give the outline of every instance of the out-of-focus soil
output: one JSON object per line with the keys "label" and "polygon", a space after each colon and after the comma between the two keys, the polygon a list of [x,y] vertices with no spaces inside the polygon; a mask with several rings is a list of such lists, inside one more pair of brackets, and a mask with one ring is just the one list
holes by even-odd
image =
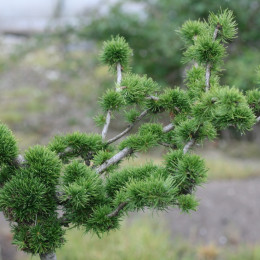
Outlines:
{"label": "out-of-focus soil", "polygon": [[160,221],[162,217],[166,220],[166,227],[171,233],[173,239],[182,238],[188,239],[193,243],[213,243],[219,245],[237,245],[241,243],[251,244],[260,242],[260,227],[259,223],[260,215],[260,207],[259,203],[260,193],[260,178],[254,178],[245,180],[213,181],[199,188],[196,194],[200,204],[197,211],[190,214],[182,214],[179,210],[174,209],[152,216],[149,211],[144,215],[155,218]]}

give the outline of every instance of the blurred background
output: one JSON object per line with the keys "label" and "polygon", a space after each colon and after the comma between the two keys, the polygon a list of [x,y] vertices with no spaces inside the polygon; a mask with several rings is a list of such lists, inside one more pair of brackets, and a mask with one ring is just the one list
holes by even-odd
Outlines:
{"label": "blurred background", "polygon": [[[228,8],[234,11],[238,25],[238,38],[227,47],[229,55],[225,61],[222,73],[222,85],[235,86],[243,91],[257,87],[255,70],[260,63],[260,0],[149,0],[145,1],[123,0],[44,0],[38,1],[28,0],[0,1],[0,120],[8,125],[13,131],[18,139],[21,151],[34,144],[46,144],[56,134],[76,131],[91,132],[102,131],[94,126],[93,118],[98,110],[98,98],[105,89],[113,86],[115,80],[106,67],[101,66],[98,57],[103,41],[109,39],[111,35],[119,34],[125,37],[134,51],[132,70],[137,73],[144,73],[166,86],[183,86],[184,67],[181,63],[183,45],[175,31],[188,19],[206,19],[210,11]],[[130,215],[119,231],[109,233],[101,239],[91,235],[84,235],[82,230],[72,230],[68,232],[66,245],[57,252],[58,259],[73,260],[111,259],[120,260],[155,260],[159,259],[208,260],[228,259],[255,260],[260,259],[260,204],[260,127],[258,124],[253,131],[242,136],[231,130],[222,131],[218,141],[196,148],[197,152],[205,158],[209,171],[209,181],[196,192],[201,204],[196,212],[185,215],[174,209],[167,212],[146,212]],[[11,244],[12,239],[9,226],[0,214],[0,260],[39,259],[18,252]],[[160,158],[165,151],[160,148],[152,153],[139,156],[129,164],[141,163],[150,160],[160,163]],[[111,137],[124,128],[124,122],[114,120],[111,129]]]}

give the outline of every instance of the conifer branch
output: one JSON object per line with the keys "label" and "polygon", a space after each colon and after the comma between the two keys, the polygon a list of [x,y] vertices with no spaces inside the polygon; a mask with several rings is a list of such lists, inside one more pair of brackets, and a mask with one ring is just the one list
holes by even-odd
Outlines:
{"label": "conifer branch", "polygon": [[174,144],[171,144],[163,142],[159,142],[157,143],[168,148],[172,148],[172,149],[176,148]]}
{"label": "conifer branch", "polygon": [[130,131],[131,131],[132,128],[144,117],[148,114],[149,110],[150,109],[147,109],[141,113],[135,120],[132,124],[131,124],[123,131],[116,136],[108,140],[107,143],[110,144],[114,142],[119,139]]}
{"label": "conifer branch", "polygon": [[[207,62],[206,65],[205,84],[206,82],[206,92],[209,91],[210,87],[210,81],[211,73],[211,69],[212,65],[211,62]],[[217,37],[219,31],[221,27],[219,23],[218,23],[214,31],[212,40],[215,41]]]}
{"label": "conifer branch", "polygon": [[183,149],[183,153],[186,154],[191,147],[195,144],[195,139],[192,139],[188,142],[187,143],[184,147]]}
{"label": "conifer branch", "polygon": [[120,63],[117,63],[117,86],[116,91],[120,91],[121,90],[120,87],[121,82],[122,78],[122,67]]}
{"label": "conifer branch", "polygon": [[20,154],[14,159],[13,164],[14,165],[17,167],[23,167],[24,166],[26,162],[23,156],[23,155]]}
{"label": "conifer branch", "polygon": [[[126,147],[115,155],[106,161],[98,167],[96,169],[96,173],[100,174],[101,173],[102,173],[110,166],[117,163],[123,159],[124,158],[133,153],[134,151],[132,148]],[[172,130],[173,130],[174,126],[171,122],[170,124],[166,125],[163,129],[163,133],[166,133]]]}
{"label": "conifer branch", "polygon": [[121,210],[125,208],[127,206],[128,202],[124,202],[120,203],[116,209],[106,216],[108,217],[109,217],[109,218],[118,216]]}
{"label": "conifer branch", "polygon": [[127,156],[133,153],[133,149],[128,147],[126,147],[115,155],[106,161],[97,168],[96,169],[96,173],[100,174],[101,173],[102,173],[110,166],[117,163]]}
{"label": "conifer branch", "polygon": [[[108,110],[107,112],[106,121],[102,131],[102,140],[105,140],[107,134],[111,119],[111,110]],[[120,90],[120,86],[122,78],[122,67],[120,63],[117,63],[117,80],[116,91],[119,92]]]}
{"label": "conifer branch", "polygon": [[43,260],[57,260],[56,255],[55,253],[48,253],[46,254],[40,254],[40,259]]}
{"label": "conifer branch", "polygon": [[172,130],[174,129],[174,124],[171,123],[167,125],[163,128],[163,133],[167,133]]}
{"label": "conifer branch", "polygon": [[106,121],[102,131],[102,140],[105,140],[108,130],[109,124],[110,126],[111,116],[111,111],[109,110],[108,109],[106,117]]}

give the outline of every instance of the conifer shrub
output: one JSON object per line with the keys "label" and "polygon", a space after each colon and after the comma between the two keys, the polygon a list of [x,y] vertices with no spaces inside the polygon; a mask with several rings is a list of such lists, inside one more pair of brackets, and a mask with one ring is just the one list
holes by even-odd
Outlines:
{"label": "conifer shrub", "polygon": [[[236,37],[236,23],[231,11],[225,10],[216,14],[210,13],[208,21],[187,21],[178,31],[185,47],[183,62],[188,64],[189,69],[184,80],[186,88],[162,88],[148,76],[142,76],[131,73],[130,60],[133,52],[124,38],[117,36],[105,42],[100,58],[116,76],[115,86],[104,93],[100,100],[101,113],[94,118],[97,125],[103,128],[101,134],[93,133],[73,133],[54,137],[46,147],[37,145],[28,149],[23,156],[19,154],[15,138],[10,130],[1,122],[0,127],[0,209],[10,223],[13,234],[13,242],[19,249],[32,254],[39,254],[42,259],[56,259],[55,250],[65,243],[64,235],[67,228],[80,227],[99,236],[120,227],[120,221],[131,211],[137,211],[149,208],[153,210],[165,210],[171,207],[177,207],[184,213],[196,210],[198,203],[194,194],[198,185],[205,183],[207,176],[207,170],[203,159],[192,151],[193,147],[201,144],[206,140],[215,140],[219,131],[231,126],[241,133],[251,129],[260,119],[260,93],[258,89],[250,90],[245,94],[233,87],[221,86],[219,76],[226,52],[227,43]],[[164,159],[165,163],[161,165],[150,163],[133,167],[121,167],[119,163],[139,152],[145,152],[158,146],[164,146],[167,150]],[[121,133],[109,139],[107,135],[110,123],[118,114],[128,123]],[[163,114],[168,116],[168,124],[163,124],[160,120]],[[136,126],[136,132],[131,131]]]}

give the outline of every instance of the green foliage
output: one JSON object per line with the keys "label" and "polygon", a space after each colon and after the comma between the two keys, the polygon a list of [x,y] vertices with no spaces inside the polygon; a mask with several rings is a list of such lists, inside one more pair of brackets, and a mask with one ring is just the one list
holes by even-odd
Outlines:
{"label": "green foliage", "polygon": [[103,96],[101,99],[100,104],[102,108],[104,111],[113,110],[118,110],[124,105],[124,101],[122,95],[118,92],[114,90],[107,90],[107,91]]}
{"label": "green foliage", "polygon": [[234,39],[237,33],[237,24],[234,17],[233,13],[231,10],[225,9],[227,10],[221,11],[217,14],[215,14],[211,12],[208,19],[209,24],[212,28],[212,33],[219,25],[220,27],[218,34],[218,38],[219,38],[224,42],[230,41]]}
{"label": "green foliage", "polygon": [[147,207],[162,210],[167,209],[169,206],[174,204],[176,198],[177,190],[178,190],[173,184],[173,178],[169,177],[165,179],[164,177],[151,176],[142,181],[133,181],[129,182],[125,188],[126,196],[129,200],[132,208],[139,210]]}
{"label": "green foliage", "polygon": [[80,225],[86,223],[95,206],[106,201],[105,194],[105,190],[101,180],[97,174],[89,169],[84,169],[85,165],[77,162],[73,162],[71,166],[70,164],[67,169],[67,174],[66,176],[68,180],[68,173],[70,170],[70,175],[73,174],[71,170],[77,168],[76,177],[74,181],[69,183],[64,183],[64,186],[62,186],[62,190],[63,194],[62,199],[64,201],[65,213],[66,217],[70,220],[70,222],[76,225]]}
{"label": "green foliage", "polygon": [[85,165],[85,164],[77,160],[73,160],[70,164],[66,166],[64,170],[63,181],[64,185],[67,186],[72,183],[79,179],[88,175],[91,174],[93,175],[93,170]]}
{"label": "green foliage", "polygon": [[126,120],[128,123],[132,123],[135,122],[136,118],[139,116],[140,112],[134,108],[130,109],[129,111],[125,111],[125,115],[124,115]]}
{"label": "green foliage", "polygon": [[119,227],[119,218],[115,217],[111,218],[107,216],[112,210],[110,206],[106,205],[101,205],[103,206],[97,206],[94,210],[87,222],[84,226],[86,230],[86,232],[91,231],[95,233],[100,237],[103,234],[107,232],[112,229],[118,229]]}
{"label": "green foliage", "polygon": [[135,151],[146,151],[150,148],[154,146],[158,145],[158,141],[160,140],[163,133],[162,130],[162,126],[159,124],[152,124],[146,123],[148,124],[143,124],[140,128],[137,134],[133,135],[131,135],[128,137],[120,144],[119,149],[124,149],[122,148],[128,147],[132,148]]}
{"label": "green foliage", "polygon": [[7,126],[1,123],[0,124],[0,166],[3,164],[10,164],[18,154],[18,150],[17,146],[16,141],[12,133],[7,127]]}
{"label": "green foliage", "polygon": [[16,174],[16,170],[17,170],[15,166],[14,166],[5,165],[1,167],[0,174],[0,187],[4,185],[5,183],[6,182],[10,180],[12,176]]}
{"label": "green foliage", "polygon": [[218,96],[218,100],[216,101],[217,107],[216,111],[214,116],[215,120],[214,124],[221,129],[225,128],[228,126],[233,126],[237,128],[241,131],[250,130],[255,123],[255,116],[252,111],[247,104],[246,99],[240,91],[234,88],[230,88],[226,87],[219,90]]}
{"label": "green foliage", "polygon": [[140,167],[124,168],[123,169],[119,171],[115,171],[111,172],[108,179],[107,178],[106,188],[107,194],[108,192],[109,197],[115,197],[115,195],[119,195],[116,193],[121,189],[125,187],[129,181],[133,180],[137,181],[141,181],[145,179],[149,176],[153,175],[157,176],[161,174],[161,170],[158,166],[151,164],[147,164],[145,165]]}
{"label": "green foliage", "polygon": [[181,210],[186,213],[187,213],[191,210],[196,211],[197,207],[199,203],[198,202],[194,196],[190,194],[185,194],[187,195],[180,195],[178,198],[178,205]]}
{"label": "green foliage", "polygon": [[206,138],[210,139],[208,140],[212,140],[217,137],[215,136],[217,135],[216,130],[212,124],[208,121],[200,122],[198,120],[194,119],[190,119],[183,121],[177,126],[176,127],[174,131],[175,135],[175,139],[176,143],[182,145],[186,143],[192,139],[196,139],[197,142],[201,142]]}
{"label": "green foliage", "polygon": [[221,63],[223,58],[224,57],[226,53],[225,49],[219,40],[213,41],[212,40],[212,35],[207,34],[202,36],[198,37],[194,45],[190,46],[184,54],[183,62],[186,62],[194,60],[198,62],[200,64],[205,64],[209,62],[215,66],[215,67]]}
{"label": "green foliage", "polygon": [[105,64],[111,66],[109,67],[115,69],[115,67],[119,62],[125,71],[129,69],[129,61],[132,54],[132,50],[130,48],[128,44],[123,37],[118,36],[114,37],[116,38],[112,37],[110,41],[108,41],[104,42],[104,45],[103,50],[100,56],[101,61]]}
{"label": "green foliage", "polygon": [[61,162],[55,153],[49,150],[49,149],[42,146],[36,145],[36,146],[29,148],[29,149],[25,154],[25,159],[27,163],[28,167],[27,171],[30,176],[34,178],[36,177],[38,178],[49,187],[53,188],[54,186],[58,184],[58,180],[60,176],[61,166]]}
{"label": "green foliage", "polygon": [[157,89],[158,91],[158,84],[152,80],[153,79],[147,77],[146,75],[142,76],[136,75],[138,74],[133,74],[127,73],[123,78],[121,84],[123,88],[121,92],[125,99],[128,104],[142,104],[145,100],[145,98],[153,94]]}
{"label": "green foliage", "polygon": [[246,92],[246,96],[247,100],[248,103],[250,108],[251,108],[255,115],[256,114],[258,117],[260,114],[260,91],[257,89],[253,89],[255,90],[250,90]]}
{"label": "green foliage", "polygon": [[207,25],[203,22],[199,21],[194,21],[188,20],[182,25],[181,29],[177,31],[180,35],[181,39],[184,41],[186,45],[190,45],[195,43],[198,36],[200,36],[204,34]]}
{"label": "green foliage", "polygon": [[[190,99],[197,100],[198,98],[203,98],[203,96],[201,97],[202,93],[204,93],[205,87],[205,77],[204,79],[205,73],[205,68],[204,68],[201,66],[196,66],[198,67],[193,66],[190,70],[187,71],[187,74],[185,80],[186,85],[188,88],[188,93],[187,93]],[[210,85],[213,87],[218,87],[219,85],[219,77],[216,75],[212,73],[210,80]]]}
{"label": "green foliage", "polygon": [[48,220],[44,219],[44,221],[39,218],[34,225],[25,225],[21,224],[12,226],[12,232],[14,233],[13,242],[19,249],[29,253],[36,254],[43,254],[56,251],[55,250],[63,245],[65,241],[63,237],[65,233],[60,224],[60,223],[55,215],[48,218]]}
{"label": "green foliage", "polygon": [[37,216],[45,216],[51,213],[57,207],[53,201],[50,196],[49,189],[43,184],[39,178],[33,178],[24,170],[19,174],[12,178],[3,188],[0,193],[0,207],[5,214],[9,220],[21,223],[33,223],[37,220]]}
{"label": "green foliage", "polygon": [[179,150],[175,150],[177,151],[172,151],[167,154],[165,159],[166,161],[166,169],[172,176],[175,187],[178,187],[178,194],[190,194],[194,190],[196,186],[201,184],[205,182],[207,176],[206,174],[207,170],[204,162],[198,155],[192,154],[183,154],[183,152]]}
{"label": "green foliage", "polygon": [[76,132],[72,133],[72,134],[56,136],[48,146],[50,150],[56,152],[62,160],[66,162],[68,159],[73,158],[80,156],[84,160],[91,156],[90,158],[100,150],[106,147],[106,144],[102,142],[102,139],[100,135],[96,134],[88,134]]}
{"label": "green foliage", "polygon": [[96,115],[93,119],[94,121],[98,127],[103,127],[105,125],[106,119],[105,115],[103,114],[100,114]]}

